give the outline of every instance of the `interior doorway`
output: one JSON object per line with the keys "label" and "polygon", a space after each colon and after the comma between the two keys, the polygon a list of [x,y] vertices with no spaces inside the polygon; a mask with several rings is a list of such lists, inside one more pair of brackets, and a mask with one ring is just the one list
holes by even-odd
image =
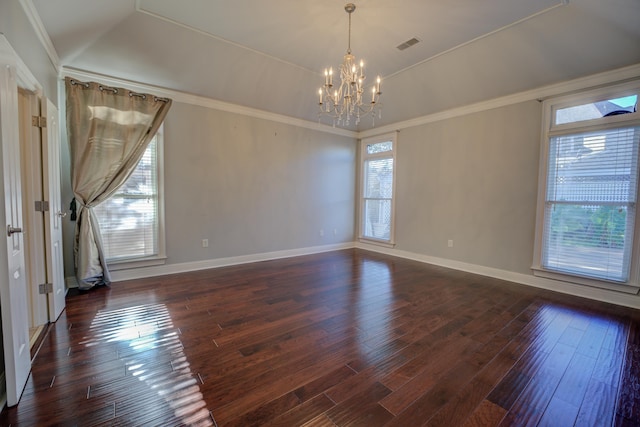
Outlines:
{"label": "interior doorway", "polygon": [[[0,210],[0,219],[6,226],[6,243],[0,246],[0,309],[2,332],[2,364],[5,370],[0,373],[0,407],[17,405],[25,387],[31,367],[31,355],[29,349],[29,328],[35,338],[47,323],[56,321],[64,309],[66,289],[64,281],[62,253],[62,216],[60,190],[60,140],[58,111],[55,105],[43,96],[42,86],[20,59],[4,36],[0,33],[0,190],[3,194],[4,208]],[[25,244],[30,250],[25,254]],[[35,202],[41,202],[40,210]],[[44,280],[40,283],[44,270]]]}
{"label": "interior doorway", "polygon": [[63,269],[62,230],[62,218],[67,215],[61,210],[60,183],[60,140],[58,124],[58,110],[47,98],[18,87],[19,132],[20,138],[20,165],[22,185],[22,206],[24,230],[25,268],[28,308],[29,335],[32,358],[34,354],[33,347],[37,346],[48,324],[56,321],[64,308],[66,290]]}
{"label": "interior doorway", "polygon": [[36,201],[44,201],[43,176],[43,161],[41,128],[33,125],[33,117],[40,117],[40,100],[36,94],[23,89],[19,87],[18,94],[20,133],[20,150],[23,191],[22,206],[23,204],[24,239],[28,304],[29,342],[32,350],[44,332],[49,321],[46,294],[39,293],[39,284],[46,284],[46,259],[44,217],[44,211],[36,210]]}

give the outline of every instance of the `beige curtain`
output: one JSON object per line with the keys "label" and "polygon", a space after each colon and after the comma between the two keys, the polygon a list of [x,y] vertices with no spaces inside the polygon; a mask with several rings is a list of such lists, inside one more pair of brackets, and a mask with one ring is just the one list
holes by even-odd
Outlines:
{"label": "beige curtain", "polygon": [[91,209],[111,196],[130,176],[165,117],[171,105],[171,100],[132,92],[125,89],[107,87],[94,82],[87,83],[65,78],[67,127],[71,158],[71,173],[72,187],[78,208],[75,232],[74,250],[76,274],[81,289],[88,289],[95,285],[110,283],[110,277],[103,253],[98,222]]}

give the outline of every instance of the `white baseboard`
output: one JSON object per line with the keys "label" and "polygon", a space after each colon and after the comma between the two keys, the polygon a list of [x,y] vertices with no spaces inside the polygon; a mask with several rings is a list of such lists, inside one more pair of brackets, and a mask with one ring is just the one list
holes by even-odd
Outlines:
{"label": "white baseboard", "polygon": [[112,271],[111,276],[113,282],[165,275],[193,271],[237,265],[255,262],[279,259],[313,254],[345,249],[349,249],[354,247],[354,241],[345,243],[303,248],[262,253],[206,260],[199,261],[138,268],[126,270]]}
{"label": "white baseboard", "polygon": [[545,278],[488,267],[447,259],[434,257],[406,251],[374,245],[362,242],[357,242],[354,247],[358,248],[412,260],[476,274],[534,287],[540,288],[562,293],[632,308],[640,310],[640,296],[627,293],[581,285]]}
{"label": "white baseboard", "polygon": [[[111,273],[114,282],[215,268],[307,255],[344,249],[357,248],[421,262],[467,272],[520,284],[618,305],[636,309],[640,309],[640,296],[627,293],[592,287],[514,272],[416,253],[360,242],[348,242],[339,244],[303,248],[222,258],[125,270],[115,271]],[[67,282],[67,288],[77,287],[76,277],[68,277]]]}

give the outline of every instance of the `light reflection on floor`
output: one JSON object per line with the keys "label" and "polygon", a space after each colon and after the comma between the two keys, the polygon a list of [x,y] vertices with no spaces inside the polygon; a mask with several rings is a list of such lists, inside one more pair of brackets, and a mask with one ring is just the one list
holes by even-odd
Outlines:
{"label": "light reflection on floor", "polygon": [[[523,403],[520,410],[527,410],[526,405],[531,405],[531,400],[542,400],[541,396],[552,394],[556,400],[551,403],[562,402],[564,412],[579,414],[589,414],[588,402],[581,404],[581,400],[573,400],[575,395],[580,399],[588,394],[588,390],[607,390],[597,392],[603,395],[616,394],[625,360],[624,351],[628,330],[625,323],[616,319],[592,314],[587,315],[578,310],[552,304],[543,306],[530,324],[531,328],[527,334],[532,339],[529,347],[518,361],[518,368],[531,379],[522,392],[520,399]],[[552,425],[553,419],[542,419],[539,425]],[[521,401],[516,401],[515,405],[517,409]],[[578,419],[575,425],[582,425]],[[603,419],[603,426],[609,422]],[[596,408],[599,412],[603,408]]]}
{"label": "light reflection on floor", "polygon": [[[166,401],[178,419],[186,425],[203,426],[214,425],[201,393],[197,376],[192,373],[177,330],[173,325],[169,312],[164,304],[146,304],[120,309],[99,311],[92,322],[90,330],[93,334],[80,344],[90,347],[108,344],[129,344],[123,347],[118,345],[118,357],[125,362],[127,373],[137,378]],[[168,371],[166,364],[151,363],[158,359],[167,359],[171,369]]]}
{"label": "light reflection on floor", "polygon": [[361,266],[361,279],[358,285],[358,292],[354,293],[357,299],[351,302],[355,315],[355,324],[361,332],[360,353],[365,360],[369,360],[381,343],[387,343],[392,329],[390,323],[393,300],[393,293],[389,267],[387,263],[369,260],[365,260]]}

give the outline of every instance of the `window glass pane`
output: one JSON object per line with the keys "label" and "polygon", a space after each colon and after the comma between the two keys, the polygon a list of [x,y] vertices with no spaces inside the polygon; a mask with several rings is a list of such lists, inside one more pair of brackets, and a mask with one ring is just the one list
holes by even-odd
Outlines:
{"label": "window glass pane", "polygon": [[365,216],[364,236],[367,237],[385,240],[390,240],[391,218],[391,200],[371,200],[367,199],[364,206]]}
{"label": "window glass pane", "polygon": [[364,198],[392,198],[393,182],[393,158],[387,158],[385,159],[369,160],[365,162],[365,169]]}
{"label": "window glass pane", "polygon": [[628,127],[617,129],[569,135],[551,138],[549,148],[549,174],[547,180],[542,259],[543,267],[554,270],[595,278],[624,282],[628,280],[633,237],[633,228],[635,216],[635,203],[637,195],[638,151],[640,144],[640,127]]}
{"label": "window glass pane", "polygon": [[156,193],[157,183],[157,167],[156,169],[157,160],[156,139],[154,138],[148,147],[133,173],[118,191],[119,194],[125,194],[148,195]]}
{"label": "window glass pane", "polygon": [[363,141],[362,164],[362,193],[360,217],[360,237],[377,240],[386,243],[392,243],[394,233],[393,212],[393,197],[395,145],[395,138],[389,134]]}
{"label": "window glass pane", "polygon": [[638,142],[640,135],[640,128],[624,128],[613,130],[585,133],[551,138],[549,156],[549,177],[547,187],[547,200],[597,203],[606,202],[635,202],[637,182]]}
{"label": "window glass pane", "polygon": [[133,173],[118,192],[95,208],[94,212],[98,219],[106,258],[111,261],[121,259],[141,258],[158,254],[158,231],[157,156],[157,139],[153,138]]}
{"label": "window glass pane", "polygon": [[558,125],[595,119],[618,114],[622,114],[636,111],[637,101],[637,95],[633,95],[619,98],[606,100],[564,108],[556,110],[555,117],[555,124]]}
{"label": "window glass pane", "polygon": [[140,198],[129,198],[125,196],[114,196],[103,203],[97,208],[103,244],[106,258],[112,260],[150,256],[157,254],[156,240],[157,232],[157,201],[156,197]]}
{"label": "window glass pane", "polygon": [[602,279],[625,282],[628,278],[630,256],[633,237],[632,226],[629,222],[635,215],[635,211],[632,207],[623,205],[585,206],[574,204],[557,204],[551,203],[547,205],[545,247],[543,263],[545,267],[564,272]]}
{"label": "window glass pane", "polygon": [[387,152],[392,151],[393,147],[392,146],[392,141],[385,141],[387,142],[382,142],[378,143],[370,144],[367,145],[367,154],[373,154],[383,152]]}

